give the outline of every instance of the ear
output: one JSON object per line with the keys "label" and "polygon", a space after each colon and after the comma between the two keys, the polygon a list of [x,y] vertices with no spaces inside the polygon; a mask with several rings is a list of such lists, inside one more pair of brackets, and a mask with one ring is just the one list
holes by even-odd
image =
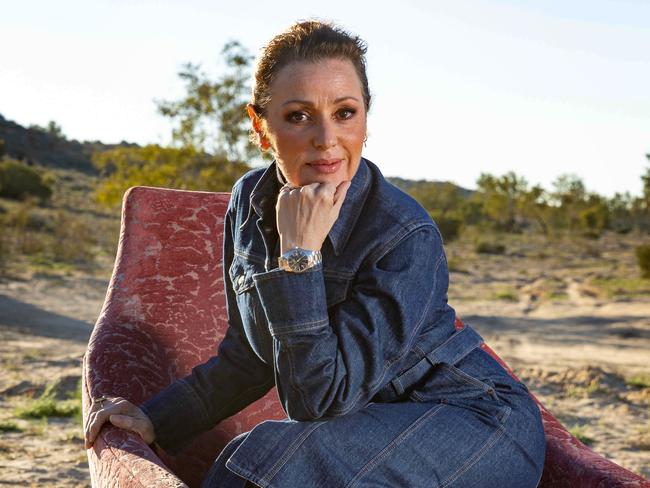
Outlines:
{"label": "ear", "polygon": [[262,150],[266,150],[270,148],[270,144],[268,140],[264,134],[262,127],[262,121],[259,115],[255,111],[254,107],[249,103],[246,108],[248,115],[251,120],[254,130],[257,134],[260,142],[260,146]]}

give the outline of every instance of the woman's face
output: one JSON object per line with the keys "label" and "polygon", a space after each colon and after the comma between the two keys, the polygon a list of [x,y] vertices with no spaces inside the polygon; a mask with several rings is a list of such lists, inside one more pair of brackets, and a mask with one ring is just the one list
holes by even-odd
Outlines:
{"label": "woman's face", "polygon": [[317,62],[294,62],[281,69],[270,87],[270,101],[267,106],[265,117],[258,126],[275,154],[277,163],[287,181],[294,186],[302,186],[317,182],[327,182],[338,183],[352,179],[359,166],[366,132],[366,113],[360,81],[350,60],[328,59]]}

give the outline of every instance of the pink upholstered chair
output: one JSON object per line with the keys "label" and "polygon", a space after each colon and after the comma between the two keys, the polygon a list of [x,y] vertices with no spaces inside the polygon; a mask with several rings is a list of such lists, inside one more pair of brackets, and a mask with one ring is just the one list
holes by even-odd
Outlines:
{"label": "pink upholstered chair", "polygon": [[[103,307],[92,334],[84,362],[83,413],[87,415],[91,398],[107,394],[123,396],[138,404],[176,379],[188,374],[193,366],[206,360],[215,352],[227,326],[221,256],[223,219],[230,194],[136,187],[129,190],[124,197],[119,247],[112,277]],[[176,456],[154,451],[137,436],[107,425],[102,430],[93,448],[88,451],[91,478],[94,487],[197,487],[216,454],[233,436],[250,429],[261,420],[284,417],[274,389],[265,397],[198,438],[183,454]],[[601,487],[650,487],[650,482],[600,456],[577,440],[540,404],[544,419],[548,444],[545,470],[541,486],[574,488]],[[485,344],[484,348],[501,361]]]}

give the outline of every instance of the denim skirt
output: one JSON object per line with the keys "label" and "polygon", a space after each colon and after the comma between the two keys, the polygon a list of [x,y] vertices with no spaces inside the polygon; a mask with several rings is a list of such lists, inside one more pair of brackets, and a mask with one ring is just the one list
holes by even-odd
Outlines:
{"label": "denim skirt", "polygon": [[246,486],[277,488],[393,487],[516,488],[536,487],[542,475],[545,451],[545,441],[540,412],[525,386],[511,377],[490,355],[481,349],[476,349],[456,365],[439,364],[424,378],[407,388],[402,396],[390,399],[385,396],[348,415],[312,421],[266,421],[232,440],[219,455],[204,480],[203,487],[242,488]]}

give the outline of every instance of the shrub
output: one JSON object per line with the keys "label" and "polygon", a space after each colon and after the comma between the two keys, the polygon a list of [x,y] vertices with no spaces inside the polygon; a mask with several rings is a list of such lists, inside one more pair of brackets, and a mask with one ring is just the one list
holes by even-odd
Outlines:
{"label": "shrub", "polygon": [[8,234],[6,231],[6,225],[5,220],[1,214],[0,217],[0,227],[3,231],[0,235],[0,277],[6,272],[6,266],[9,261],[10,257],[10,251],[8,238]]}
{"label": "shrub", "polygon": [[650,279],[650,244],[648,245],[643,245],[636,248],[636,253],[638,264],[641,270],[642,277]]}
{"label": "shrub", "polygon": [[78,217],[70,216],[62,211],[58,211],[53,220],[54,226],[54,233],[52,242],[49,250],[55,260],[61,262],[88,263],[94,260],[96,249],[96,239],[93,230],[83,221]]}
{"label": "shrub", "polygon": [[45,224],[43,218],[34,213],[36,204],[33,198],[31,197],[10,209],[3,217],[3,237],[5,248],[7,255],[12,251],[24,254],[34,254],[42,252],[46,249],[47,245],[40,232]]}
{"label": "shrub", "polygon": [[52,194],[51,182],[36,169],[32,168],[21,162],[9,159],[0,162],[0,196],[15,199],[24,199],[30,196],[34,196],[43,202],[48,201]]}
{"label": "shrub", "polygon": [[23,419],[51,417],[66,417],[79,416],[81,412],[81,400],[79,387],[68,395],[69,399],[59,400],[56,393],[58,382],[48,386],[40,397],[31,401],[28,403],[17,408],[15,411],[16,416]]}
{"label": "shrub", "polygon": [[490,241],[485,241],[479,240],[476,244],[475,249],[477,253],[482,254],[495,254],[500,255],[505,253],[505,245],[498,243]]}
{"label": "shrub", "polygon": [[435,214],[431,214],[432,218],[436,223],[445,242],[450,242],[458,238],[460,232],[462,221],[459,219],[451,217],[436,216]]}

